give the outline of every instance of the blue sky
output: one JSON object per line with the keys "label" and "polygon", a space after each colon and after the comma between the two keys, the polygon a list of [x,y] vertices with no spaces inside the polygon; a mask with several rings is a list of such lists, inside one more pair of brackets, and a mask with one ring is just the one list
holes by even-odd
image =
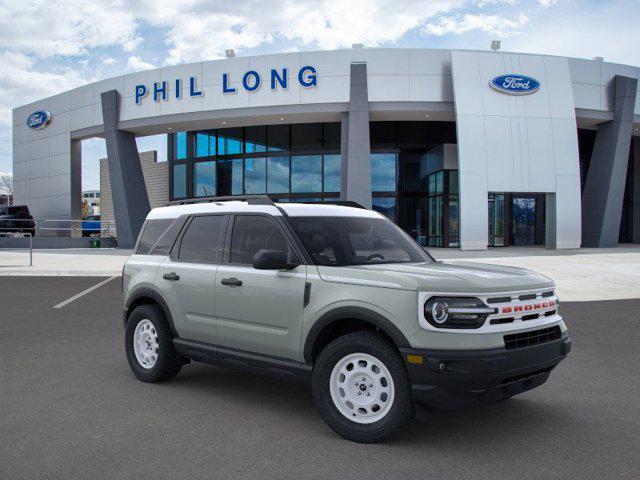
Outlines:
{"label": "blue sky", "polygon": [[[217,0],[104,0],[95,3],[82,0],[3,0],[0,12],[0,166],[0,172],[11,173],[11,108],[100,79],[153,67],[221,58],[226,48],[234,48],[239,56],[300,50],[344,48],[359,42],[368,47],[454,48],[487,49],[491,39],[500,39],[505,51],[555,54],[588,58],[601,55],[608,61],[640,66],[640,0],[600,1],[564,0],[323,0],[237,0],[233,2]],[[83,189],[98,187],[98,159],[105,156],[104,141],[88,140],[83,146]],[[160,158],[167,156],[164,137],[139,138],[140,150],[158,149]]]}

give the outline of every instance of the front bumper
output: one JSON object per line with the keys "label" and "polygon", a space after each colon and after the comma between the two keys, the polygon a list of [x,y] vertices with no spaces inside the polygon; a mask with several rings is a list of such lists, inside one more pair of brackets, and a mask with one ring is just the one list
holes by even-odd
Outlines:
{"label": "front bumper", "polygon": [[411,379],[414,401],[429,410],[453,410],[472,405],[481,405],[502,400],[534,388],[544,383],[555,366],[566,357],[571,348],[571,341],[566,333],[561,338],[542,344],[508,350],[504,348],[481,350],[428,350],[405,348],[400,349]]}

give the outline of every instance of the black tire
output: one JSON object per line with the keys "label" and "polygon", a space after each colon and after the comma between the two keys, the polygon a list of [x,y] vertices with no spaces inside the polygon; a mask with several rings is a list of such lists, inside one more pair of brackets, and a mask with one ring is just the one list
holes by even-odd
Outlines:
{"label": "black tire", "polygon": [[[371,331],[361,331],[347,334],[334,340],[322,350],[314,366],[312,378],[312,387],[315,404],[326,423],[338,434],[349,440],[361,443],[373,443],[383,440],[404,426],[414,415],[413,401],[409,376],[398,351],[384,336]],[[371,355],[381,361],[390,373],[394,384],[395,397],[391,408],[385,416],[374,423],[362,424],[349,419],[338,410],[331,396],[330,383],[331,373],[338,362],[346,356],[354,353],[363,353]]]}
{"label": "black tire", "polygon": [[[160,382],[168,380],[176,376],[179,372],[182,365],[173,347],[173,337],[163,311],[159,306],[152,304],[145,304],[137,307],[132,311],[128,318],[125,330],[125,346],[126,356],[132,371],[139,380],[146,382]],[[138,324],[145,319],[150,321],[157,332],[158,356],[152,368],[144,368],[136,358],[133,340],[135,330]]]}

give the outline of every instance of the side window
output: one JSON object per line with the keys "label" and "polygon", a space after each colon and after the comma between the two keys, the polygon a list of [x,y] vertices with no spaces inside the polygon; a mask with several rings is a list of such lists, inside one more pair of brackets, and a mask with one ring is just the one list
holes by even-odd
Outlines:
{"label": "side window", "polygon": [[230,251],[230,263],[243,264],[252,264],[254,255],[261,249],[280,250],[288,253],[288,244],[284,235],[276,223],[268,218],[263,216],[251,215],[240,215],[235,217],[231,240]]}
{"label": "side window", "polygon": [[178,218],[167,228],[157,241],[149,253],[151,255],[169,255],[170,251],[178,236],[185,222],[185,218]]}
{"label": "side window", "polygon": [[173,222],[175,218],[170,218],[168,219],[156,219],[147,221],[140,235],[140,237],[136,251],[137,254],[148,254],[152,247],[153,247],[160,237]]}
{"label": "side window", "polygon": [[226,216],[222,215],[211,215],[209,216],[197,216],[193,218],[182,238],[178,256],[178,261],[200,263],[218,263],[220,260],[224,230],[227,220]]}

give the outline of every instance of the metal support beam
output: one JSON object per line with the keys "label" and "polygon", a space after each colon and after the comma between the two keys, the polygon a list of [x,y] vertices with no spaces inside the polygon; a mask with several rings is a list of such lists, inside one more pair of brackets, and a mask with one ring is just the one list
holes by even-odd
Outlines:
{"label": "metal support beam", "polygon": [[633,177],[632,181],[633,186],[632,221],[633,234],[632,239],[634,243],[640,243],[640,137],[634,137],[631,147],[631,151],[633,164]]}
{"label": "metal support beam", "polygon": [[350,94],[349,111],[342,118],[342,143],[341,200],[355,201],[369,209],[372,205],[369,121],[369,110],[366,63],[352,63],[350,73]]}
{"label": "metal support beam", "polygon": [[135,138],[133,133],[118,129],[119,94],[115,89],[101,94],[102,107],[109,172],[115,219],[119,248],[133,248],[143,223],[150,208]]}
{"label": "metal support beam", "polygon": [[582,247],[615,247],[618,243],[621,216],[634,114],[635,100],[637,88],[637,79],[616,75],[614,79],[614,119],[599,126],[582,197]]}

